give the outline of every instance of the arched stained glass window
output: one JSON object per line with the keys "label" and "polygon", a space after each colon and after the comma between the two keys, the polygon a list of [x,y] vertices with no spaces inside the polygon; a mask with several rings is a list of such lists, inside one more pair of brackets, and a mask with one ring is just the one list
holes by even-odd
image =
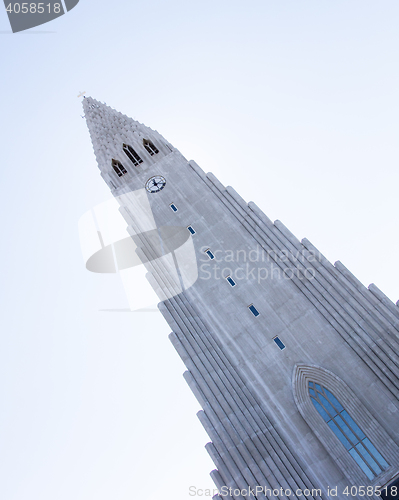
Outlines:
{"label": "arched stained glass window", "polygon": [[139,155],[137,153],[130,145],[124,144],[123,145],[123,151],[132,162],[135,166],[137,166],[141,163],[143,162],[143,161]]}
{"label": "arched stained glass window", "polygon": [[309,381],[308,386],[309,395],[314,406],[320,415],[365,474],[371,480],[385,469],[389,467],[389,465],[352,418],[330,391],[315,382]]}
{"label": "arched stained glass window", "polygon": [[156,147],[150,140],[144,139],[143,140],[143,144],[148,153],[152,156],[159,153],[159,151]]}
{"label": "arched stained glass window", "polygon": [[120,177],[127,173],[127,171],[123,165],[122,164],[122,163],[117,160],[113,159],[112,162],[112,166],[117,175]]}

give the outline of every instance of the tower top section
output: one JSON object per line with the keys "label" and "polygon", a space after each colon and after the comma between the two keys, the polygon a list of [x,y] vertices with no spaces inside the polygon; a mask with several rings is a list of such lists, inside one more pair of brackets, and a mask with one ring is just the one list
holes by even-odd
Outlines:
{"label": "tower top section", "polygon": [[120,178],[126,175],[130,177],[138,174],[176,149],[157,132],[137,121],[90,97],[86,97],[82,102],[85,116],[96,158],[103,177],[113,190],[123,185]]}

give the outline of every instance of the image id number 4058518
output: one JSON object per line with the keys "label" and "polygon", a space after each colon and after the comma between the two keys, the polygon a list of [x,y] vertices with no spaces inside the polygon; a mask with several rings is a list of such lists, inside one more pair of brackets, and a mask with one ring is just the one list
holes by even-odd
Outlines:
{"label": "image id number 4058518", "polygon": [[47,3],[43,2],[39,3],[30,2],[28,3],[9,3],[6,7],[7,13],[24,14],[44,13],[46,12],[50,14],[52,13],[57,14],[61,13],[61,3]]}
{"label": "image id number 4058518", "polygon": [[375,495],[379,496],[383,495],[390,495],[395,499],[398,493],[398,488],[395,486],[381,488],[380,486],[354,486],[350,487],[348,486],[343,490],[343,495],[348,497],[365,496],[371,496]]}

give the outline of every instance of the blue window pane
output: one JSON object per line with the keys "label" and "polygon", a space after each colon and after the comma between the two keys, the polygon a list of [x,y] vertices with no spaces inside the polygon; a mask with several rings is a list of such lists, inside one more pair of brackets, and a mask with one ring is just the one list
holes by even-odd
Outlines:
{"label": "blue window pane", "polygon": [[355,449],[354,448],[348,451],[369,479],[372,480],[374,477],[374,475],[363,460],[359,455]]}
{"label": "blue window pane", "polygon": [[214,258],[215,258],[213,254],[210,250],[208,250],[205,252],[212,261]]}
{"label": "blue window pane", "polygon": [[349,415],[346,410],[341,411],[341,415],[351,428],[360,440],[364,439],[365,437],[364,433],[361,430],[351,417]]}
{"label": "blue window pane", "polygon": [[338,415],[333,418],[336,423],[341,429],[346,436],[352,443],[353,446],[357,444],[360,440],[355,436],[346,423],[341,417],[341,416]]}
{"label": "blue window pane", "polygon": [[319,413],[326,422],[328,422],[331,418],[327,413],[323,407],[321,406],[319,402],[312,398],[311,398],[313,404]]}
{"label": "blue window pane", "polygon": [[349,451],[353,446],[344,435],[340,429],[337,426],[333,420],[328,421],[328,425],[341,442],[345,447]]}
{"label": "blue window pane", "polygon": [[257,315],[258,317],[260,313],[258,311],[255,307],[256,306],[251,305],[249,306],[248,306],[250,311],[251,311],[256,318]]}
{"label": "blue window pane", "polygon": [[229,276],[226,278],[229,283],[231,286],[235,286],[236,284],[234,280]]}
{"label": "blue window pane", "polygon": [[319,396],[320,401],[329,413],[330,413],[331,417],[334,417],[337,413],[337,412],[330,403],[323,395],[319,394],[318,396]]}
{"label": "blue window pane", "polygon": [[187,228],[188,230],[192,235],[196,233],[192,226],[188,226]]}
{"label": "blue window pane", "polygon": [[280,337],[276,337],[273,339],[276,344],[280,349],[281,350],[282,350],[286,347],[283,342],[278,338]]}
{"label": "blue window pane", "polygon": [[340,412],[344,409],[343,408],[342,406],[332,393],[325,388],[324,389],[324,390],[328,398],[336,409],[337,409],[338,412]]}
{"label": "blue window pane", "polygon": [[368,438],[364,438],[366,439],[363,439],[363,443],[366,447],[371,453],[378,462],[384,469],[389,467],[389,465],[386,461],[376,449],[372,443],[370,442]]}
{"label": "blue window pane", "polygon": [[178,209],[177,209],[176,205],[172,204],[171,203],[170,208],[173,210],[171,211],[177,212]]}
{"label": "blue window pane", "polygon": [[370,454],[364,447],[362,443],[360,443],[356,445],[356,449],[359,451],[365,462],[369,465],[376,475],[382,472],[381,468],[380,468]]}
{"label": "blue window pane", "polygon": [[[342,406],[332,393],[320,385],[308,382],[309,392],[313,404],[319,413],[365,474],[370,480],[390,466],[381,455],[348,413]],[[324,391],[324,395],[320,393]],[[313,389],[316,388],[317,392]]]}

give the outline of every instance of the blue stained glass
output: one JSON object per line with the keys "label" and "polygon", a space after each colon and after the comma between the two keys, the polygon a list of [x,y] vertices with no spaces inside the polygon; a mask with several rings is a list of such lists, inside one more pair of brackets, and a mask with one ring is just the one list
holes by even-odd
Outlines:
{"label": "blue stained glass", "polygon": [[337,413],[337,412],[333,407],[331,404],[323,395],[320,394],[318,395],[321,402],[328,412],[330,413],[331,417],[334,417]]}
{"label": "blue stained glass", "polygon": [[343,432],[348,438],[352,443],[354,445],[359,442],[359,440],[353,433],[346,423],[341,417],[341,416],[338,415],[334,417],[334,419],[337,424],[342,430]]}
{"label": "blue stained glass", "polygon": [[188,230],[192,235],[195,234],[195,231],[192,226],[188,226],[187,228]]}
{"label": "blue stained glass", "polygon": [[[308,389],[311,400],[316,409],[321,416],[365,474],[371,480],[389,466],[389,465],[381,455],[348,413],[334,396],[325,388],[313,382],[308,382]],[[317,388],[317,392],[313,389]]]}
{"label": "blue stained glass", "polygon": [[364,459],[367,464],[371,466],[376,475],[382,472],[381,468],[380,468],[370,454],[364,447],[362,443],[360,443],[356,445],[357,450],[358,450]]}
{"label": "blue stained glass", "polygon": [[173,210],[171,211],[177,212],[178,209],[177,209],[176,205],[172,204],[171,203],[170,208]]}
{"label": "blue stained glass", "polygon": [[236,284],[234,280],[230,277],[230,276],[226,278],[230,285],[234,287]]}
{"label": "blue stained glass", "polygon": [[324,389],[325,393],[329,399],[338,411],[339,412],[341,412],[343,409],[342,405],[339,402],[332,393],[325,388]]}
{"label": "blue stained glass", "polygon": [[282,350],[286,347],[282,341],[281,341],[279,337],[276,337],[273,339],[276,344],[280,349],[281,350]]}
{"label": "blue stained glass", "polygon": [[258,317],[260,313],[258,311],[255,307],[256,306],[251,305],[249,306],[248,306],[250,311],[251,311],[256,318],[257,315]]}
{"label": "blue stained glass", "polygon": [[372,454],[374,457],[383,468],[385,468],[389,467],[389,465],[386,461],[376,449],[373,444],[372,444],[368,438],[364,438],[366,439],[363,439],[363,442],[368,449]]}
{"label": "blue stained glass", "polygon": [[372,472],[354,448],[352,448],[349,452],[350,454],[370,480],[374,479],[374,475]]}
{"label": "blue stained glass", "polygon": [[331,418],[327,413],[325,410],[318,401],[312,398],[311,398],[313,404],[319,413],[326,422],[327,422],[332,419]]}
{"label": "blue stained glass", "polygon": [[327,424],[345,447],[349,451],[353,446],[339,428],[333,420],[330,420]]}
{"label": "blue stained glass", "polygon": [[212,261],[214,258],[215,258],[213,254],[210,250],[208,250],[205,252]]}
{"label": "blue stained glass", "polygon": [[364,439],[366,437],[359,427],[349,415],[346,410],[341,411],[341,415],[351,428],[356,434],[360,440]]}

